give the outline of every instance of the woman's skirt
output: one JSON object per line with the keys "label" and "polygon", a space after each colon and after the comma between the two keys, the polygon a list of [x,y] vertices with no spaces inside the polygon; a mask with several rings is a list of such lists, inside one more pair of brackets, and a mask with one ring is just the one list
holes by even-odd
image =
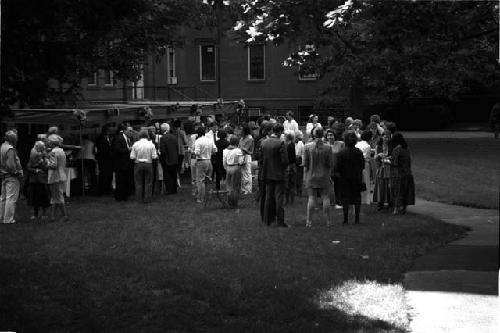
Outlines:
{"label": "woman's skirt", "polygon": [[338,183],[339,181],[339,193],[340,201],[342,205],[352,205],[361,204],[361,184],[359,180],[347,179],[343,178],[339,178]]}
{"label": "woman's skirt", "polygon": [[400,176],[396,177],[392,177],[391,185],[392,189],[391,194],[393,197],[395,207],[404,207],[408,205],[415,205],[415,190],[414,179],[412,175],[408,175]]}
{"label": "woman's skirt", "polygon": [[371,204],[371,187],[370,176],[371,168],[369,160],[365,162],[365,166],[363,170],[362,177],[363,175],[363,181],[366,185],[366,191],[361,192],[361,203],[364,204]]}
{"label": "woman's skirt", "polygon": [[295,164],[289,164],[286,169],[285,172],[285,189],[287,193],[295,193],[296,185],[297,172],[297,168]]}
{"label": "woman's skirt", "polygon": [[226,188],[228,192],[228,200],[229,206],[233,208],[237,207],[240,195],[241,184],[242,178],[242,168],[238,166],[228,166],[226,170]]}
{"label": "woman's skirt", "polygon": [[27,199],[28,205],[36,207],[46,207],[50,206],[50,195],[49,188],[47,184],[39,183],[30,183],[28,186],[28,194]]}

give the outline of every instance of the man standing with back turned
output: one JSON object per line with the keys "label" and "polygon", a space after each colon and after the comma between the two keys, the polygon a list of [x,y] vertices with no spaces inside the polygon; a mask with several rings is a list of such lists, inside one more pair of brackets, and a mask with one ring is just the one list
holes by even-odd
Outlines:
{"label": "man standing with back turned", "polygon": [[16,203],[19,196],[20,186],[20,178],[22,180],[23,172],[17,152],[15,148],[18,139],[16,131],[10,130],[5,133],[5,141],[0,148],[0,168],[1,190],[0,213],[0,221],[7,224],[12,223],[16,223],[14,219]]}
{"label": "man standing with back turned", "polygon": [[265,188],[265,198],[263,223],[267,225],[272,225],[272,211],[273,203],[275,204],[277,223],[279,227],[289,227],[284,221],[284,209],[283,205],[285,184],[284,186],[285,170],[288,164],[288,158],[284,143],[280,139],[284,129],[282,124],[276,124],[273,128],[273,132],[269,138],[264,140],[262,144],[263,166],[263,177]]}

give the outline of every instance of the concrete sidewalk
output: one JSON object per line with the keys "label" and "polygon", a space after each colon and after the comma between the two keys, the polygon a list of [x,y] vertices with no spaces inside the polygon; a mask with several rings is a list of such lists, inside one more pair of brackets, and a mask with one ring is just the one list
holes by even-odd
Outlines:
{"label": "concrete sidewalk", "polygon": [[402,133],[406,139],[466,139],[470,139],[479,138],[483,139],[485,138],[493,140],[493,133],[489,132],[481,131],[402,131]]}
{"label": "concrete sidewalk", "polygon": [[476,209],[421,200],[417,200],[416,205],[409,208],[408,211],[417,214],[434,217],[445,222],[470,227],[471,231],[462,239],[452,242],[417,259],[411,271],[405,274],[404,283],[409,304],[412,308],[412,320],[410,328],[414,332],[499,332],[498,263],[499,221],[498,210]]}

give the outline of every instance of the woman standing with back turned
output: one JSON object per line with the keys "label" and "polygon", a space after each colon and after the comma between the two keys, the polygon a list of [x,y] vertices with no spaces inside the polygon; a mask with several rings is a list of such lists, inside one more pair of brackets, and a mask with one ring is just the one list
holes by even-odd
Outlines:
{"label": "woman standing with back turned", "polygon": [[390,160],[391,162],[392,191],[392,195],[394,202],[394,209],[393,214],[405,214],[407,205],[415,205],[415,189],[414,180],[411,169],[411,158],[406,141],[401,133],[395,133],[392,138],[392,144],[393,148]]}

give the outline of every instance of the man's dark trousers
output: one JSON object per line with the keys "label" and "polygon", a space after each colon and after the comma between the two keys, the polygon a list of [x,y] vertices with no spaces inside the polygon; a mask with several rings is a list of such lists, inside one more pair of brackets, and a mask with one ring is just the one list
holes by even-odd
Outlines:
{"label": "man's dark trousers", "polygon": [[176,164],[172,165],[165,165],[164,168],[164,180],[167,194],[173,194],[177,193],[177,174],[178,166],[179,165]]}
{"label": "man's dark trousers", "polygon": [[151,202],[152,192],[152,182],[153,176],[152,163],[147,163],[139,162],[134,165],[134,175],[135,185],[136,193],[135,191],[137,201],[147,203]]}
{"label": "man's dark trousers", "polygon": [[265,193],[264,216],[264,224],[269,225],[274,221],[275,215],[278,225],[285,225],[284,220],[284,206],[283,208],[285,186],[283,180],[265,180]]}

